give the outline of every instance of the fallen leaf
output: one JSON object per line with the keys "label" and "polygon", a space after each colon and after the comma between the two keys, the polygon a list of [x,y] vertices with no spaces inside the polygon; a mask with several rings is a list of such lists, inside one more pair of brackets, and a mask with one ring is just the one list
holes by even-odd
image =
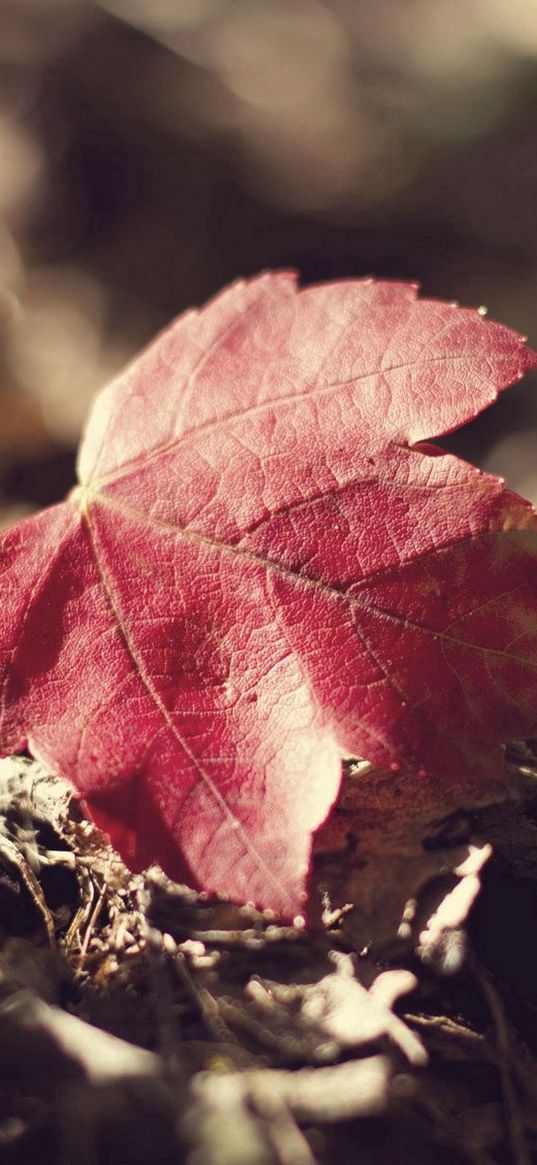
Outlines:
{"label": "fallen leaf", "polygon": [[234,285],[203,310],[183,316],[97,398],[79,454],[79,485],[65,501],[1,536],[3,622],[0,629],[0,746],[4,752],[28,750],[73,781],[131,868],[140,869],[157,859],[172,877],[292,916],[303,908],[312,832],[325,819],[338,794],[342,756],[358,755],[395,770],[416,772],[416,785],[499,778],[502,770],[502,741],[537,734],[537,520],[531,506],[494,479],[425,442],[469,420],[536,361],[516,334],[470,310],[417,298],[414,286],[349,280],[297,292],[293,275],[281,273]]}

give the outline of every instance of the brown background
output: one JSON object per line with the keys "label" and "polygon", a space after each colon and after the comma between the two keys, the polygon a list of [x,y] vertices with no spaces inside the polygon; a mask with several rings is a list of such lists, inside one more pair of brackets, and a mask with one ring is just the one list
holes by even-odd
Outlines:
{"label": "brown background", "polygon": [[[265,267],[296,266],[305,281],[366,274],[420,280],[426,294],[489,307],[490,314],[537,339],[537,7],[532,0],[200,0],[0,0],[0,522],[4,525],[63,494],[73,482],[74,451],[87,408],[96,389],[170,317],[192,303],[201,303],[229,280]],[[530,378],[454,442],[456,448],[509,479],[510,484],[537,501],[537,380]]]}

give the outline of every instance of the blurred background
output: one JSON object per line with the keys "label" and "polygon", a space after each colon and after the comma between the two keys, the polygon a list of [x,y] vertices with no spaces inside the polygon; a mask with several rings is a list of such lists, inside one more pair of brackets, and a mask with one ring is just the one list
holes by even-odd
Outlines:
{"label": "blurred background", "polygon": [[[297,266],[304,281],[370,274],[420,280],[425,294],[488,307],[490,314],[529,336],[537,347],[537,4],[532,0],[107,0],[0,0],[0,524],[5,525],[64,494],[73,483],[74,451],[92,395],[172,315],[204,300],[233,278],[267,267]],[[449,444],[506,479],[537,502],[537,380],[534,375]]]}

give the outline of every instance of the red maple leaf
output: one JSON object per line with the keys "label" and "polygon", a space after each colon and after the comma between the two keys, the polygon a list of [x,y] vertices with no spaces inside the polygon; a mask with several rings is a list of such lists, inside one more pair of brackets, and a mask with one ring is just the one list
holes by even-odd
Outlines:
{"label": "red maple leaf", "polygon": [[436,781],[457,781],[459,773],[496,776],[501,770],[501,741],[537,733],[537,519],[529,504],[504,489],[502,482],[423,442],[472,418],[536,360],[512,331],[452,305],[417,300],[414,286],[357,281],[335,283],[297,292],[293,276],[285,273],[236,284],[203,310],[183,315],[97,399],[80,451],[79,485],[67,500],[6,533],[1,544],[0,745],[4,752],[25,748],[72,779],[129,864],[138,869],[157,859],[172,876],[291,915],[302,907],[312,836],[338,795],[342,755],[361,755],[378,764],[422,768]]}

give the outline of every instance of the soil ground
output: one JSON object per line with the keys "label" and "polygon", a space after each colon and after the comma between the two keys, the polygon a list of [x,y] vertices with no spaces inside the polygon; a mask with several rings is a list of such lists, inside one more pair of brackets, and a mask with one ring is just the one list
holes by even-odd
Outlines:
{"label": "soil ground", "polygon": [[537,952],[534,940],[537,905],[537,777],[534,752],[518,749],[510,756],[511,790],[504,802],[474,811],[474,868],[428,879],[392,944],[359,947],[354,905],[326,911],[315,928],[283,926],[248,907],[240,908],[171,883],[156,867],[133,877],[103,837],[82,815],[66,784],[26,758],[1,762],[0,782],[0,1160],[8,1165],[176,1165],[385,1165],[443,1165],[529,1165],[537,1156]]}

